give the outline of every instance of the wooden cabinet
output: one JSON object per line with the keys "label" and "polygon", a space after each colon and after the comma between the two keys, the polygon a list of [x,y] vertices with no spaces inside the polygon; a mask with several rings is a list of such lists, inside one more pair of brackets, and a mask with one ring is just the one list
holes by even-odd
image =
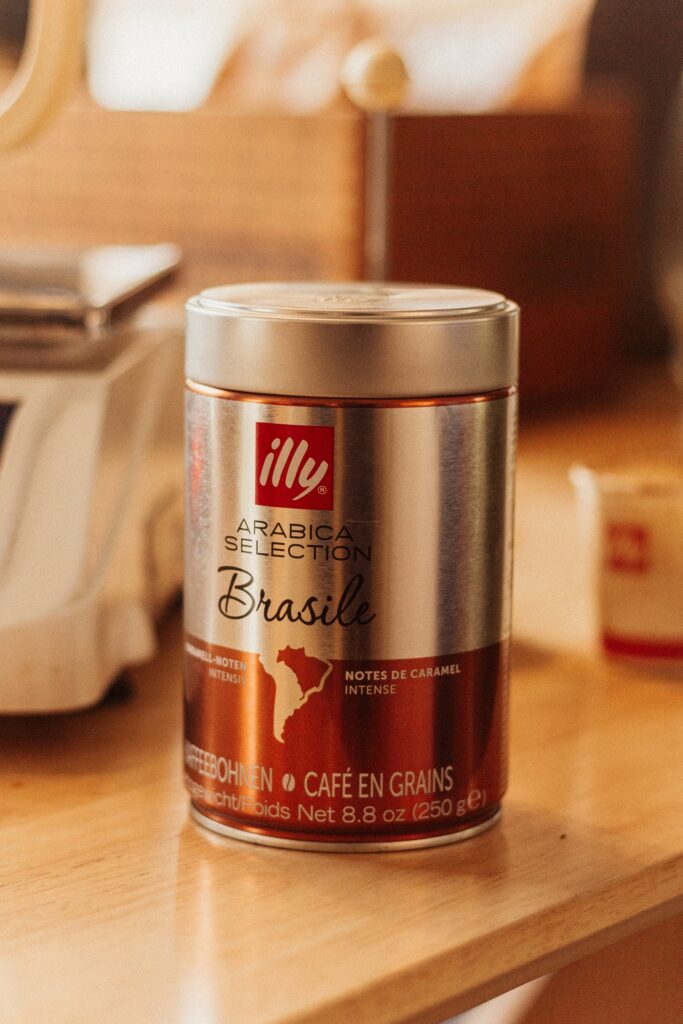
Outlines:
{"label": "wooden cabinet", "polygon": [[[632,108],[623,98],[596,97],[564,110],[455,117],[401,116],[394,118],[388,268],[393,279],[475,285],[501,291],[518,301],[523,309],[522,384],[525,401],[580,395],[607,382],[632,331],[638,261],[634,240],[634,125]],[[176,241],[186,253],[185,294],[213,284],[250,279],[351,278],[363,275],[365,124],[354,112],[312,117],[226,115],[215,110],[184,114],[125,113],[100,110],[86,96],[78,96],[38,141],[0,162],[0,218],[3,242],[86,243]]]}

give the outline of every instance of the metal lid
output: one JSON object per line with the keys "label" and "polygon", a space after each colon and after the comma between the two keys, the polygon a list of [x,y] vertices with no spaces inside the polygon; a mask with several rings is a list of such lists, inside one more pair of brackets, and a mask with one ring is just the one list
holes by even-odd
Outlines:
{"label": "metal lid", "polygon": [[234,391],[313,397],[397,398],[481,393],[506,388],[517,382],[518,307],[499,294],[476,289],[406,284],[362,283],[266,283],[212,288],[187,302],[186,375],[197,383]]}
{"label": "metal lid", "polygon": [[49,362],[70,361],[102,346],[121,319],[130,315],[179,265],[180,251],[170,243],[144,246],[103,246],[84,249],[61,250],[36,248],[7,250],[0,254],[0,362],[8,357]]}

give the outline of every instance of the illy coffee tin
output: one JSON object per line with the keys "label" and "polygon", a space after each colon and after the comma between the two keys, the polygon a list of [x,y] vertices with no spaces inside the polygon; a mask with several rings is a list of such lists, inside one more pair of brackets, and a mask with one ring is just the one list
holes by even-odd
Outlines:
{"label": "illy coffee tin", "polygon": [[187,490],[185,623],[185,770],[195,818],[218,833],[257,842],[314,850],[389,850],[439,844],[471,836],[495,822],[506,785],[507,694],[517,362],[517,307],[497,293],[410,284],[244,284],[208,290],[189,302],[187,352]]}

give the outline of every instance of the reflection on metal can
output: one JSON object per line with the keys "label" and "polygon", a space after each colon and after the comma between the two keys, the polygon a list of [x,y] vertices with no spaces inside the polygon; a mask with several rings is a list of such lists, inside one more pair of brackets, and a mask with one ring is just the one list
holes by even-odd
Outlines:
{"label": "reflection on metal can", "polygon": [[253,841],[310,849],[383,850],[444,843],[475,834],[495,821],[506,783],[506,735],[513,471],[516,411],[517,307],[497,294],[468,289],[370,284],[313,285],[231,286],[203,293],[188,304],[186,631],[185,653],[186,777],[196,818],[217,832]]}

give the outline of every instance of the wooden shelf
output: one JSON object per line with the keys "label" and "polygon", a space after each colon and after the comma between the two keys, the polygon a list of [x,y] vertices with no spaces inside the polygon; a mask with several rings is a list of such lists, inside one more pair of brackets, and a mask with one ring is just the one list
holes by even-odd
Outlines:
{"label": "wooden shelf", "polygon": [[161,651],[154,663],[133,673],[133,689],[88,712],[54,717],[0,720],[3,864],[1,885],[3,1020],[112,1024],[127,1020],[164,1024],[430,1024],[683,909],[683,792],[680,781],[683,698],[682,679],[664,668],[639,669],[601,660],[590,649],[567,467],[572,460],[618,449],[654,453],[676,443],[678,403],[670,388],[646,382],[597,410],[527,424],[521,432],[516,573],[517,624],[511,711],[511,785],[500,826],[467,843],[420,852],[338,856],[260,848],[211,836],[191,823],[180,778],[180,622],[177,613],[163,626]]}

